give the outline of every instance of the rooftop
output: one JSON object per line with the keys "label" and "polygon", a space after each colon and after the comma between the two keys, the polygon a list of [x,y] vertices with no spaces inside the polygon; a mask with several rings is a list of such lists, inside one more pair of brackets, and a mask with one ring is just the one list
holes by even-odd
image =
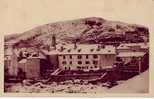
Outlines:
{"label": "rooftop", "polygon": [[123,43],[125,44],[121,44],[116,48],[119,49],[130,49],[130,47],[140,46],[140,48],[144,49],[148,49],[149,47],[149,43]]}
{"label": "rooftop", "polygon": [[121,52],[116,56],[119,57],[141,57],[145,55],[145,52]]}
{"label": "rooftop", "polygon": [[105,46],[98,44],[79,44],[75,45],[78,47],[74,48],[74,44],[70,44],[62,45],[60,44],[56,46],[56,50],[53,50],[49,52],[45,52],[50,55],[53,54],[116,54],[115,47],[114,47],[110,45],[105,45]]}

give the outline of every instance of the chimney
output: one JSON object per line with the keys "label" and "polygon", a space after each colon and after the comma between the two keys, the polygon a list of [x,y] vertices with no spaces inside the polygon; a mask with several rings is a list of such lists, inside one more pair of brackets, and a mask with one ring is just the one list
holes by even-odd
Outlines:
{"label": "chimney", "polygon": [[62,45],[60,48],[61,53],[64,49],[64,47]]}
{"label": "chimney", "polygon": [[97,47],[97,51],[100,51],[101,47],[99,44]]}
{"label": "chimney", "polygon": [[55,50],[56,48],[56,38],[54,33],[52,36],[52,41],[51,45]]}
{"label": "chimney", "polygon": [[78,49],[78,52],[81,52],[81,49]]}
{"label": "chimney", "polygon": [[77,43],[75,41],[74,45],[74,49],[77,49]]}
{"label": "chimney", "polygon": [[103,48],[104,50],[105,46],[104,44],[103,44],[101,44],[101,48]]}

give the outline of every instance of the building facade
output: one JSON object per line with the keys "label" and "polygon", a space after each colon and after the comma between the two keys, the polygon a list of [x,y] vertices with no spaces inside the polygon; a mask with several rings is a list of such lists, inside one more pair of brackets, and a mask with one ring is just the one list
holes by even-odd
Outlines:
{"label": "building facade", "polygon": [[4,68],[7,72],[8,74],[12,76],[16,76],[17,74],[17,69],[18,65],[17,56],[15,52],[14,51],[14,47],[13,49],[14,45],[14,42],[6,42],[4,46],[4,50],[5,48],[4,53]]}
{"label": "building facade", "polygon": [[149,47],[148,43],[128,43],[126,44],[122,44],[120,45],[116,48],[117,52],[117,58],[120,58],[122,60],[123,64],[123,68],[127,68],[125,69],[129,70],[131,69],[136,71],[140,73],[142,71],[146,70],[148,67],[148,62],[149,58],[148,60]]}
{"label": "building facade", "polygon": [[[62,46],[63,45],[58,46],[56,50],[53,50],[49,52],[49,56],[53,56],[53,55],[57,56],[58,60],[57,58],[58,63],[57,64],[60,69],[65,70],[82,70],[86,71],[95,70],[103,69],[112,68],[112,67],[114,63],[116,58],[116,54],[115,49],[113,46],[102,46],[98,44],[92,44],[88,45],[84,44],[75,45],[71,44],[66,44],[68,45]],[[55,63],[55,59],[54,61],[51,63]],[[53,60],[52,58],[51,62]]]}

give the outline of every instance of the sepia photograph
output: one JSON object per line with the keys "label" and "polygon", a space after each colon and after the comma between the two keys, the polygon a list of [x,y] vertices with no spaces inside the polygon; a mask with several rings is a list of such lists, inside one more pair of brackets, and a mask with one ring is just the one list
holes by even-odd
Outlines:
{"label": "sepia photograph", "polygon": [[49,93],[51,96],[55,94],[82,94],[88,97],[88,94],[103,94],[116,94],[114,93],[123,94],[148,94],[150,91],[150,47],[151,17],[149,17],[152,9],[150,5],[154,5],[154,1],[150,0],[116,0],[118,1],[110,0],[100,0],[96,1],[80,0],[64,0],[60,1],[52,0],[34,0],[30,1],[22,0],[14,0],[13,3],[8,0],[2,0],[6,10],[4,12],[7,27],[3,29],[4,33],[3,56],[4,68],[2,69],[3,73],[3,88],[4,94],[10,93],[13,94],[35,93],[36,94]]}

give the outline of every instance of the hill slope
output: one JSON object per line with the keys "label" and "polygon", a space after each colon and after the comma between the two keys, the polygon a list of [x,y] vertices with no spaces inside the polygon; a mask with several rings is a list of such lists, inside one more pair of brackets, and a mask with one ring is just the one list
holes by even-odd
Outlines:
{"label": "hill slope", "polygon": [[[120,42],[124,41],[135,42],[142,42],[144,41],[142,37],[144,37],[148,38],[149,32],[147,27],[141,25],[131,24],[121,22],[113,21],[109,21],[99,17],[88,17],[90,18],[85,18],[74,20],[67,21],[61,22],[51,23],[40,26],[25,32],[15,37],[13,35],[13,38],[9,37],[9,40],[7,36],[5,37],[5,41],[17,40],[18,44],[28,44],[40,46],[44,45],[48,45],[51,44],[52,40],[52,36],[53,34],[56,35],[56,39],[57,43],[71,43],[75,41],[73,40],[77,40],[78,43],[91,43],[110,42]],[[131,33],[132,37],[127,38]]]}

